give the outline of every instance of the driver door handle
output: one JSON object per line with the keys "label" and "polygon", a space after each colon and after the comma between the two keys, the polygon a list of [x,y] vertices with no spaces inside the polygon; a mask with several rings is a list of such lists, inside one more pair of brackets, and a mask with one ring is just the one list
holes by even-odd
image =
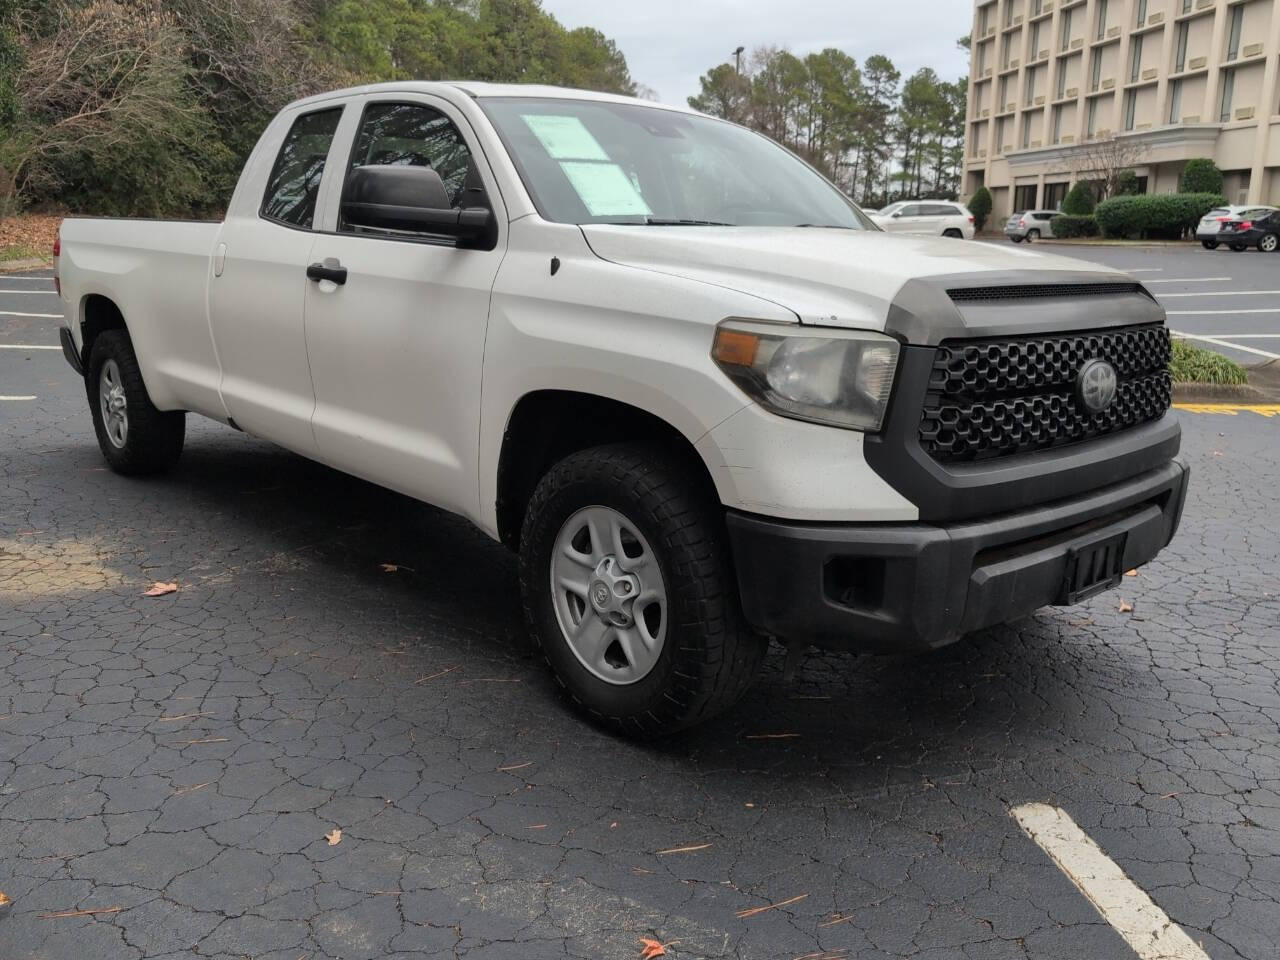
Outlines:
{"label": "driver door handle", "polygon": [[348,270],[337,261],[327,261],[310,264],[306,269],[306,274],[309,280],[317,282],[327,280],[339,285],[343,285],[347,282]]}

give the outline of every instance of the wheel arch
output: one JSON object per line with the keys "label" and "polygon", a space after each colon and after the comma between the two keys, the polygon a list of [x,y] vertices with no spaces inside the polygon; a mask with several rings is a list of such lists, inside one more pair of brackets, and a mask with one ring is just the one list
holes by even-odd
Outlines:
{"label": "wheel arch", "polygon": [[517,549],[527,507],[538,482],[555,463],[575,452],[608,443],[647,443],[662,446],[686,463],[690,477],[704,495],[720,502],[712,475],[693,443],[677,428],[659,416],[625,402],[592,393],[544,388],[523,395],[513,408],[504,432],[498,459],[496,513],[499,540],[512,549]]}
{"label": "wheel arch", "polygon": [[94,342],[105,331],[115,329],[123,330],[128,334],[128,328],[122,311],[113,299],[103,294],[96,293],[86,295],[82,301],[79,312],[81,332],[81,358],[83,366],[87,370]]}

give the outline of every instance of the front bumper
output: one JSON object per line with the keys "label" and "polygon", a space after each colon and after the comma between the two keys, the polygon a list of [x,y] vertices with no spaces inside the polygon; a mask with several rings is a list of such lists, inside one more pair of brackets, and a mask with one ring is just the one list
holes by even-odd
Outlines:
{"label": "front bumper", "polygon": [[887,653],[936,648],[980,628],[1017,619],[1043,606],[1066,602],[1069,558],[1103,540],[1123,541],[1120,569],[1127,570],[1151,560],[1172,539],[1182,514],[1189,469],[1174,460],[1152,471],[1086,495],[995,517],[943,526],[926,524],[858,524],[826,525],[785,522],[730,511],[728,521],[744,614],[756,629],[785,639],[806,641],[828,648]]}

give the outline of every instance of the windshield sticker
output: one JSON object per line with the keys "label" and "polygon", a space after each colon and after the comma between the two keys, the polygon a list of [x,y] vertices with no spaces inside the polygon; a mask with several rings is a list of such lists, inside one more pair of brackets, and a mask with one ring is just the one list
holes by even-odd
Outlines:
{"label": "windshield sticker", "polygon": [[618,164],[563,161],[559,164],[591,216],[646,216],[652,213],[634,183]]}
{"label": "windshield sticker", "polygon": [[607,161],[611,159],[578,117],[555,115],[522,115],[523,121],[535,135],[552,158],[556,160],[586,160]]}

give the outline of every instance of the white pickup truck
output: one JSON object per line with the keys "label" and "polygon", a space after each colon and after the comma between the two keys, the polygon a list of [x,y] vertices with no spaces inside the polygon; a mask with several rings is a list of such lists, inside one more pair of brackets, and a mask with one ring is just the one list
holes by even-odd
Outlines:
{"label": "white pickup truck", "polygon": [[64,304],[63,349],[85,384],[100,448],[115,471],[134,475],[172,468],[183,449],[185,412],[199,413],[331,466],[463,515],[518,553],[528,625],[565,691],[588,714],[622,731],[652,735],[683,728],[728,707],[751,682],[771,636],[789,644],[889,652],[938,647],[968,632],[1116,586],[1123,572],[1152,558],[1175,534],[1188,483],[1170,403],[1169,338],[1161,306],[1130,276],[1006,247],[884,235],[838,189],[786,150],[747,129],[691,111],[613,96],[535,86],[403,83],[338,91],[287,106],[262,135],[221,224],[75,219],[63,223],[56,269]]}

